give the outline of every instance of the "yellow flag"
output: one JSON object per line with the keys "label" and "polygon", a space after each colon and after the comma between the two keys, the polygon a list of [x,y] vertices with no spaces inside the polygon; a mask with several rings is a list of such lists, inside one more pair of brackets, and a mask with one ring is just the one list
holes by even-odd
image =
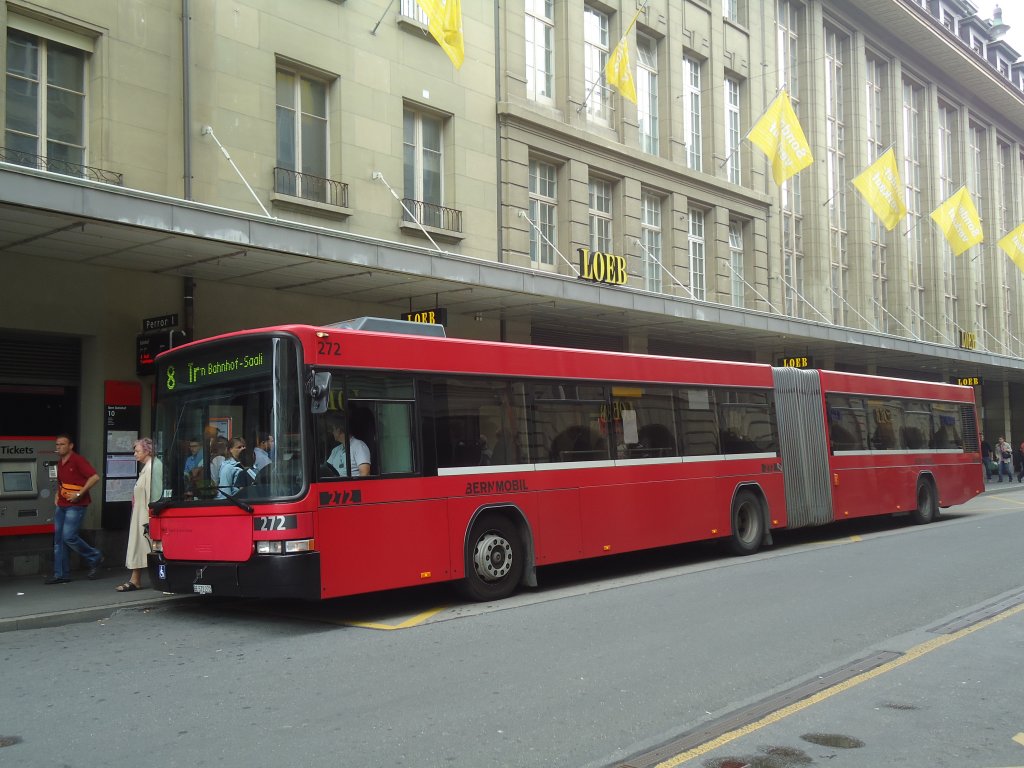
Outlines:
{"label": "yellow flag", "polygon": [[965,185],[942,203],[931,213],[931,217],[941,229],[950,245],[955,256],[959,256],[973,245],[983,242],[984,238],[979,216]]}
{"label": "yellow flag", "polygon": [[461,8],[461,0],[416,0],[428,19],[428,30],[451,60],[456,69],[460,68],[464,60],[465,55]]}
{"label": "yellow flag", "polygon": [[746,136],[772,160],[773,178],[778,185],[797,173],[812,164],[813,160],[809,145],[792,106],[787,92],[783,89]]}
{"label": "yellow flag", "polygon": [[1024,272],[1024,224],[1022,224],[998,241],[998,246],[1006,252],[1014,263]]}
{"label": "yellow flag", "polygon": [[622,96],[635,104],[638,102],[628,54],[628,38],[624,35],[614,50],[606,65],[605,73],[608,84],[616,88]]}
{"label": "yellow flag", "polygon": [[615,87],[623,97],[636,104],[637,98],[629,57],[628,44],[628,36],[630,31],[635,24],[640,13],[646,6],[646,2],[635,14],[629,25],[625,29],[622,37],[610,56],[605,68],[605,75],[609,86]]}
{"label": "yellow flag", "polygon": [[864,171],[853,179],[853,183],[886,228],[891,231],[907,213],[902,194],[903,189],[895,157],[894,149],[890,148]]}

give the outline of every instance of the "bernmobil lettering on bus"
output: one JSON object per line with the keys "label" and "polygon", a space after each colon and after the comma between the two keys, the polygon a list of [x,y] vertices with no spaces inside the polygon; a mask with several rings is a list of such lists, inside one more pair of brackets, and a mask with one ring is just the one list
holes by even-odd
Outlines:
{"label": "bernmobil lettering on bus", "polygon": [[528,490],[526,481],[521,479],[505,480],[467,483],[466,491],[466,495],[483,495],[497,493],[524,491]]}

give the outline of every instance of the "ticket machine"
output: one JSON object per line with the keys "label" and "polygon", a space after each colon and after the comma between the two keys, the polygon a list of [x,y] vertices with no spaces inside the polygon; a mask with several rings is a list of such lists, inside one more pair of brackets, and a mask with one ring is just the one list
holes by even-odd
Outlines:
{"label": "ticket machine", "polygon": [[42,533],[52,533],[55,499],[57,488],[57,471],[58,457],[54,449],[55,437],[16,437],[0,436],[0,536]]}

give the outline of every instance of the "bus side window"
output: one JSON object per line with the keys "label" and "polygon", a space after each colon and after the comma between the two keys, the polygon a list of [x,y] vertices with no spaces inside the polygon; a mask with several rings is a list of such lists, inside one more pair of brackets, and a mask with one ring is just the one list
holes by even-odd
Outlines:
{"label": "bus side window", "polygon": [[677,389],[677,416],[680,420],[680,435],[682,439],[683,456],[697,456],[716,455],[721,453],[716,392],[712,388],[701,387]]}
{"label": "bus side window", "polygon": [[349,415],[351,435],[366,444],[370,453],[371,461],[370,476],[380,475],[380,457],[378,447],[376,422],[372,411],[367,405],[353,405]]}

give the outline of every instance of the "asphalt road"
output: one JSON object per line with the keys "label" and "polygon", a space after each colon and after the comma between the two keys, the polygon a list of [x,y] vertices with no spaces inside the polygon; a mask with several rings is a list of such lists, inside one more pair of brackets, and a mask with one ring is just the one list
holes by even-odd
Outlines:
{"label": "asphalt road", "polygon": [[[889,519],[781,535],[772,549],[750,558],[729,558],[705,544],[542,571],[542,587],[493,606],[458,604],[449,590],[429,589],[311,606],[195,600],[156,610],[124,610],[106,621],[0,634],[0,745],[0,766],[333,766],[435,766],[477,768],[524,766],[611,766],[630,763],[667,741],[878,651],[904,654],[930,641],[938,624],[1024,591],[1024,491],[982,497],[924,528]],[[1024,613],[1004,612],[980,628],[814,705],[686,758],[682,764],[723,768],[747,764],[771,768],[801,765],[1024,766],[1024,745],[1012,740],[1024,727]],[[849,748],[804,741],[813,733],[858,739],[864,746]],[[929,748],[948,761],[932,763]]]}

